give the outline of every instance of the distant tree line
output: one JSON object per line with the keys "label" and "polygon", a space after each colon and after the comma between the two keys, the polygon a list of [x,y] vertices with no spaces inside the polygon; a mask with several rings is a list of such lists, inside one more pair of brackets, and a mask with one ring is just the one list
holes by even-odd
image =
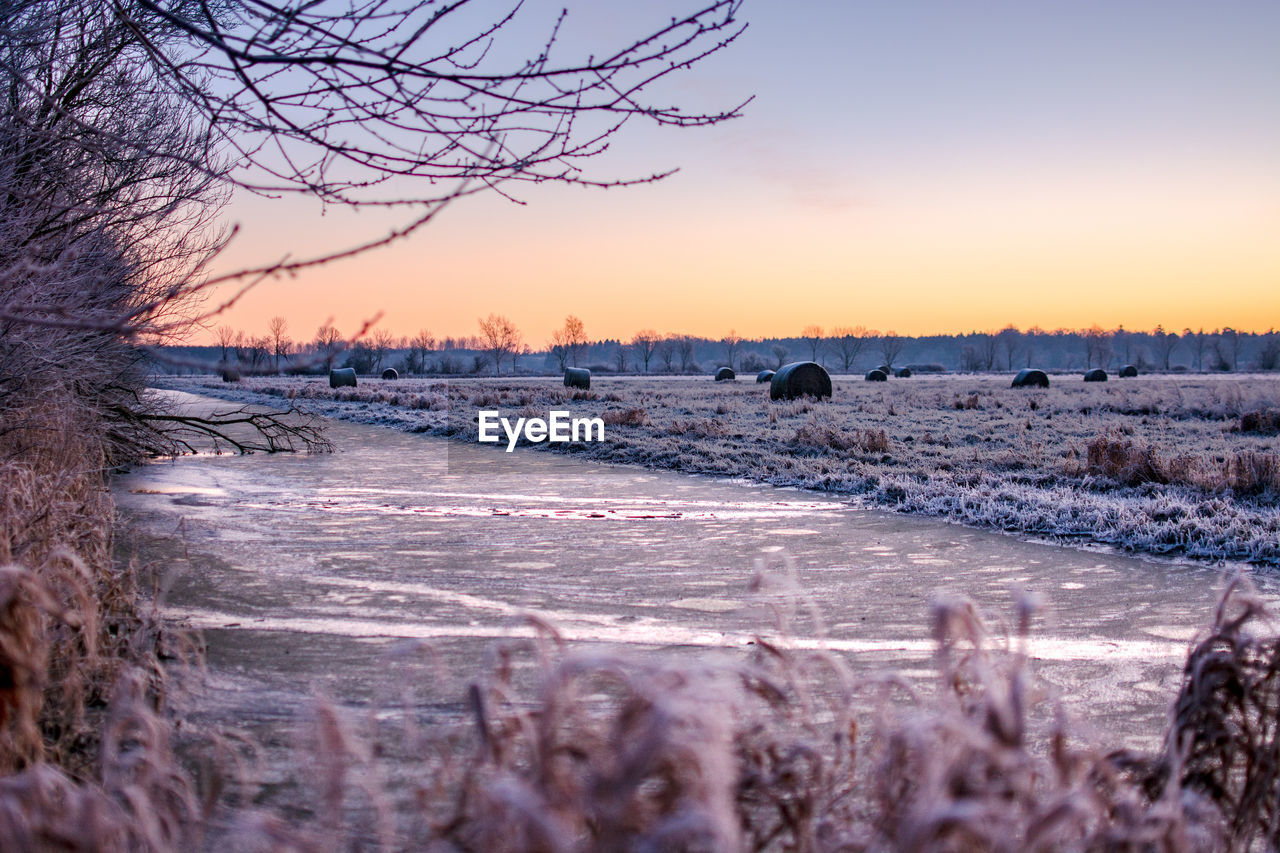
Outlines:
{"label": "distant tree line", "polygon": [[1007,371],[1029,366],[1052,370],[1116,369],[1129,363],[1145,371],[1268,371],[1280,369],[1280,332],[1240,332],[1232,328],[1134,331],[1123,329],[1020,329],[1012,325],[996,330],[914,337],[860,326],[806,327],[794,337],[747,339],[731,330],[719,338],[642,329],[628,339],[591,339],[581,318],[571,315],[550,334],[542,348],[531,348],[516,325],[506,316],[494,314],[478,319],[476,335],[438,338],[428,330],[401,337],[379,329],[349,340],[328,322],[302,342],[291,339],[285,318],[271,318],[264,333],[256,336],[224,325],[215,329],[216,347],[188,347],[176,363],[195,370],[235,366],[246,373],[322,373],[333,367],[354,367],[359,374],[377,373],[389,366],[404,374],[485,375],[562,372],[567,366],[585,366],[597,372],[652,374],[706,373],[722,366],[749,372],[776,368],[789,361],[813,360],[838,373],[860,373],[877,366],[910,367],[918,372],[964,371],[969,372]]}

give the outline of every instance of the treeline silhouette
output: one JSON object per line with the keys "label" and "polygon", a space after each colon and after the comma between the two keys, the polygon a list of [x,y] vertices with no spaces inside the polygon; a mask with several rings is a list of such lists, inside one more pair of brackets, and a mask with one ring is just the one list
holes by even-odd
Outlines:
{"label": "treeline silhouette", "polygon": [[657,374],[699,374],[724,366],[748,372],[774,368],[791,360],[814,360],[836,373],[860,373],[876,366],[909,367],[915,372],[978,372],[1014,370],[1026,366],[1065,371],[1133,365],[1144,371],[1271,371],[1280,368],[1280,332],[1243,332],[1231,328],[1135,331],[1123,329],[1020,329],[1011,325],[999,330],[913,337],[859,327],[808,327],[795,336],[746,339],[731,331],[719,338],[641,330],[629,339],[590,339],[582,321],[570,315],[540,348],[531,347],[511,320],[494,314],[479,321],[479,335],[436,337],[426,330],[401,338],[382,330],[348,341],[329,323],[304,343],[290,340],[284,318],[272,318],[266,334],[256,337],[223,325],[217,331],[217,345],[168,347],[155,369],[168,373],[203,373],[231,367],[248,374],[321,373],[332,367],[351,367],[363,375],[391,367],[407,375],[471,375],[560,373],[567,366],[583,366],[602,373]]}

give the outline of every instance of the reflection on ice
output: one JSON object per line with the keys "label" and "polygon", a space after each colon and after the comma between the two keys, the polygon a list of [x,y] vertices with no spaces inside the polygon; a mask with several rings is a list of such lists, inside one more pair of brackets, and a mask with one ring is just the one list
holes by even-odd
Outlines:
{"label": "reflection on ice", "polygon": [[[931,641],[922,639],[841,639],[716,631],[654,620],[645,625],[568,621],[550,622],[560,639],[578,642],[631,644],[662,647],[671,645],[729,648],[750,646],[759,637],[783,648],[836,651],[853,653],[900,652],[913,657],[932,655],[935,648]],[[217,612],[195,608],[172,608],[170,614],[199,629],[239,628],[273,632],[296,632],[383,640],[463,637],[494,639],[532,639],[540,636],[539,629],[527,621],[506,623],[432,623],[332,617],[270,616],[241,619]],[[1133,640],[1113,641],[1091,641],[1041,636],[1028,639],[1024,650],[1034,660],[1067,662],[1148,661],[1183,661],[1187,652],[1186,643]]]}
{"label": "reflection on ice", "polygon": [[130,493],[135,494],[175,495],[194,494],[216,496],[222,496],[226,494],[223,489],[215,487],[205,487],[188,484],[170,483],[162,486],[147,488],[138,488],[130,489]]}

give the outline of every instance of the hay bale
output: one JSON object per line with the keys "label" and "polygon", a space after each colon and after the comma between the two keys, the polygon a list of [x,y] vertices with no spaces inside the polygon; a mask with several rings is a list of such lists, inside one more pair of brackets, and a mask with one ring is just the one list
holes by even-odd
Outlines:
{"label": "hay bale", "polygon": [[812,361],[790,363],[783,366],[771,377],[770,400],[785,399],[789,400],[804,396],[811,396],[819,399],[832,396],[832,384],[829,374],[823,367]]}
{"label": "hay bale", "polygon": [[886,364],[882,364],[876,369],[885,374],[886,378],[893,375],[893,370],[890,366]]}
{"label": "hay bale", "polygon": [[728,367],[720,367],[716,372],[714,376],[715,381],[732,381],[736,379],[736,375],[732,368]]}
{"label": "hay bale", "polygon": [[388,368],[382,371],[381,378],[384,380],[398,380],[398,372],[393,368]]}
{"label": "hay bale", "polygon": [[762,383],[771,381],[775,374],[775,371],[769,370],[763,370],[757,375],[756,382],[758,383]]}
{"label": "hay bale", "polygon": [[912,372],[910,368],[906,367],[899,369],[895,372],[895,376],[899,378],[908,378],[912,376]]}
{"label": "hay bale", "polygon": [[1047,375],[1044,371],[1037,369],[1026,368],[1019,371],[1012,383],[1012,387],[1018,388],[1033,387],[1048,388],[1050,383]]}
{"label": "hay bale", "polygon": [[1121,368],[1118,375],[1122,378],[1133,378],[1139,375],[1138,369],[1134,365],[1130,364]]}
{"label": "hay bale", "polygon": [[578,389],[589,390],[591,379],[591,371],[585,368],[567,367],[565,371],[563,383],[565,387],[580,388]]}
{"label": "hay bale", "polygon": [[237,368],[224,367],[220,371],[222,381],[230,383],[239,382],[242,376]]}
{"label": "hay bale", "polygon": [[875,381],[880,382],[887,381],[888,376],[887,373],[879,369],[871,369],[865,376],[866,381]]}
{"label": "hay bale", "polygon": [[1085,373],[1083,378],[1085,382],[1104,382],[1108,381],[1108,376],[1105,370],[1098,368],[1089,370]]}
{"label": "hay bale", "polygon": [[329,384],[331,388],[335,388],[347,386],[353,387],[357,387],[357,378],[354,368],[339,368],[337,369],[331,369],[329,373]]}

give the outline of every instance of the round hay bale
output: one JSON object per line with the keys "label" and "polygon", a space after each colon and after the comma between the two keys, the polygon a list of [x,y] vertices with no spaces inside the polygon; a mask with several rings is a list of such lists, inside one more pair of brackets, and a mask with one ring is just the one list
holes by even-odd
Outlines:
{"label": "round hay bale", "polygon": [[1133,378],[1139,375],[1138,369],[1134,365],[1130,364],[1121,368],[1118,375],[1122,378]]}
{"label": "round hay bale", "polygon": [[384,380],[398,380],[398,372],[393,368],[388,368],[382,371],[381,378]]}
{"label": "round hay bale", "polygon": [[732,381],[736,379],[736,375],[732,368],[728,367],[720,367],[716,372],[714,376],[715,381]]}
{"label": "round hay bale", "polygon": [[908,378],[912,376],[912,372],[910,368],[906,367],[899,369],[895,372],[895,376],[899,378]]}
{"label": "round hay bale", "polygon": [[331,388],[335,388],[347,386],[353,387],[357,387],[357,377],[354,368],[336,368],[329,371],[329,384]]}
{"label": "round hay bale", "polygon": [[1108,376],[1105,370],[1100,368],[1096,368],[1088,371],[1084,374],[1083,380],[1086,382],[1104,382],[1108,381]]}
{"label": "round hay bale", "polygon": [[886,364],[882,364],[876,369],[885,374],[886,378],[893,375],[893,370],[890,366]]}
{"label": "round hay bale", "polygon": [[1033,387],[1048,388],[1050,383],[1047,374],[1043,371],[1038,369],[1024,368],[1018,372],[1013,381],[1011,386],[1016,388]]}
{"label": "round hay bale", "polygon": [[220,370],[221,377],[224,382],[239,382],[241,378],[241,375],[238,369],[227,367]]}
{"label": "round hay bale", "polygon": [[819,399],[832,396],[832,384],[829,374],[823,367],[812,361],[790,363],[783,366],[771,377],[770,400],[785,399],[789,400],[804,396],[811,396]]}
{"label": "round hay bale", "polygon": [[880,382],[887,381],[888,375],[883,371],[879,369],[871,369],[865,376],[865,381],[873,381]]}
{"label": "round hay bale", "polygon": [[771,381],[775,374],[775,371],[771,370],[763,370],[757,375],[756,382],[758,383],[762,383]]}
{"label": "round hay bale", "polygon": [[584,368],[569,367],[565,369],[564,380],[564,386],[586,390],[589,390],[591,379],[591,370]]}

